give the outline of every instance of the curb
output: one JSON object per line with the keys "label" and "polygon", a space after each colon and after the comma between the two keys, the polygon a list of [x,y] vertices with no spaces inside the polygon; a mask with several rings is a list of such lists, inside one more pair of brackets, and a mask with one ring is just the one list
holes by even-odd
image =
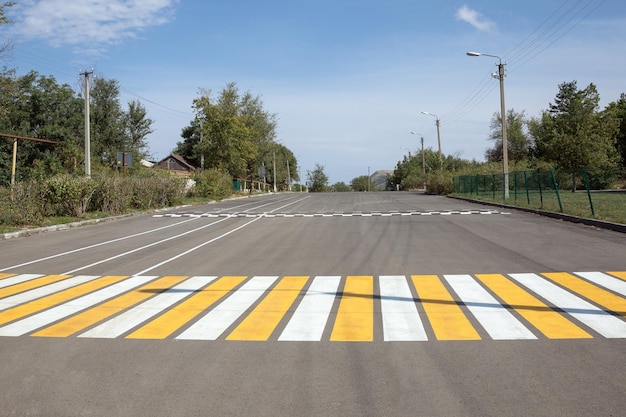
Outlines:
{"label": "curb", "polygon": [[448,196],[446,197],[471,202],[479,204],[498,207],[526,212],[569,222],[581,224],[598,228],[622,233],[626,233],[626,224],[622,224],[586,218],[560,213],[551,212],[535,209],[526,208],[485,201],[462,197],[454,196]]}

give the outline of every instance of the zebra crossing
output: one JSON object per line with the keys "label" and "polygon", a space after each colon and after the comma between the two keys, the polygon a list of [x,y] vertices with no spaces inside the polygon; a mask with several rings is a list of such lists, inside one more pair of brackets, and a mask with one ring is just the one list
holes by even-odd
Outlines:
{"label": "zebra crossing", "polygon": [[385,217],[408,216],[439,216],[462,215],[473,215],[471,214],[487,215],[496,214],[507,215],[511,213],[493,209],[483,209],[479,210],[469,210],[417,211],[367,212],[355,211],[357,212],[350,212],[298,213],[255,213],[247,212],[225,213],[208,213],[190,212],[162,213],[154,214],[153,218],[226,218],[230,217],[253,218],[259,217],[272,218],[325,218],[348,217]]}
{"label": "zebra crossing", "polygon": [[455,340],[508,340],[626,338],[626,271],[593,272],[568,272],[493,274],[296,276],[129,276],[0,274],[0,337],[66,337],[93,338],[305,342],[417,342]]}

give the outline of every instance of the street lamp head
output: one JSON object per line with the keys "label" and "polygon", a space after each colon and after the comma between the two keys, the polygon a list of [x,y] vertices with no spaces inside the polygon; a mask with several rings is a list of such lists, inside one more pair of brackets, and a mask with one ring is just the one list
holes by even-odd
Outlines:
{"label": "street lamp head", "polygon": [[420,113],[427,115],[431,115],[429,112],[423,111]]}
{"label": "street lamp head", "polygon": [[466,53],[466,55],[475,57],[480,56],[481,56],[481,53],[470,51]]}

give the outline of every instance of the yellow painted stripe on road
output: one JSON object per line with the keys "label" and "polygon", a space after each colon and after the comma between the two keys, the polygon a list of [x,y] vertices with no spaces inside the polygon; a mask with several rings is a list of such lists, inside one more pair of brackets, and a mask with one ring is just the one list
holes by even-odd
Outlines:
{"label": "yellow painted stripe on road", "polygon": [[621,279],[626,280],[626,271],[611,271],[607,273],[610,274]]}
{"label": "yellow painted stripe on road", "polygon": [[128,276],[105,276],[95,280],[52,294],[30,302],[8,309],[0,313],[0,325],[4,324],[9,322],[43,310],[105,287],[128,278]]}
{"label": "yellow painted stripe on road", "polygon": [[10,274],[0,273],[0,279],[2,279],[10,277],[15,276],[15,274]]}
{"label": "yellow painted stripe on road", "polygon": [[219,300],[248,277],[244,276],[223,276],[223,277],[197,292],[197,293],[135,331],[126,337],[132,339],[163,339],[167,337]]}
{"label": "yellow painted stripe on road", "polygon": [[592,338],[592,336],[559,313],[502,275],[500,274],[476,274],[475,276],[487,286],[508,305],[510,306],[548,338],[555,339],[571,339]]}
{"label": "yellow painted stripe on road", "polygon": [[186,276],[165,276],[108,301],[102,304],[43,329],[33,334],[33,336],[52,337],[66,337],[86,328],[155,295],[162,291],[175,285],[189,277]]}
{"label": "yellow painted stripe on road", "polygon": [[226,340],[243,340],[264,341],[268,340],[271,334],[292,305],[300,292],[308,280],[308,276],[285,276],[245,319],[229,335]]}
{"label": "yellow painted stripe on road", "polygon": [[36,288],[56,282],[71,277],[70,275],[47,275],[24,282],[0,289],[0,298],[2,298],[13,295]]}
{"label": "yellow painted stripe on road", "polygon": [[555,282],[612,311],[626,318],[626,298],[617,295],[612,293],[573,275],[568,273],[543,273],[543,275]]}
{"label": "yellow painted stripe on road", "polygon": [[373,341],[373,309],[374,305],[373,298],[373,276],[347,276],[346,283],[342,295],[337,315],[330,338],[331,341]]}
{"label": "yellow painted stripe on road", "polygon": [[411,277],[421,303],[423,306],[435,335],[438,340],[480,340],[480,336],[463,312],[459,305],[447,290],[437,275],[412,275]]}

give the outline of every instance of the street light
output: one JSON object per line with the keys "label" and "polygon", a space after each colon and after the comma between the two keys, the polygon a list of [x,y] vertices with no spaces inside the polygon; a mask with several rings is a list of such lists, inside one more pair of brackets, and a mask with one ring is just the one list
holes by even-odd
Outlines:
{"label": "street light", "polygon": [[425,164],[424,143],[424,139],[422,134],[411,131],[410,133],[414,135],[419,135],[421,140],[421,151],[422,157],[423,177],[423,185],[425,191],[426,189],[426,175]]}
{"label": "street light", "polygon": [[486,56],[496,58],[499,60],[498,69],[498,76],[500,84],[501,119],[502,131],[503,166],[504,182],[504,198],[509,199],[509,180],[508,157],[508,152],[507,129],[505,101],[504,84],[504,80],[505,72],[501,57],[494,55],[470,51],[466,53],[469,56],[475,57],[480,56]]}
{"label": "street light", "polygon": [[442,158],[441,148],[440,131],[440,121],[437,115],[424,111],[420,112],[425,115],[429,115],[435,117],[436,121],[437,134],[438,142],[438,153],[440,162],[441,164]]}
{"label": "street light", "polygon": [[402,146],[399,148],[404,149],[408,151],[409,161],[411,158],[411,152],[409,148]]}

